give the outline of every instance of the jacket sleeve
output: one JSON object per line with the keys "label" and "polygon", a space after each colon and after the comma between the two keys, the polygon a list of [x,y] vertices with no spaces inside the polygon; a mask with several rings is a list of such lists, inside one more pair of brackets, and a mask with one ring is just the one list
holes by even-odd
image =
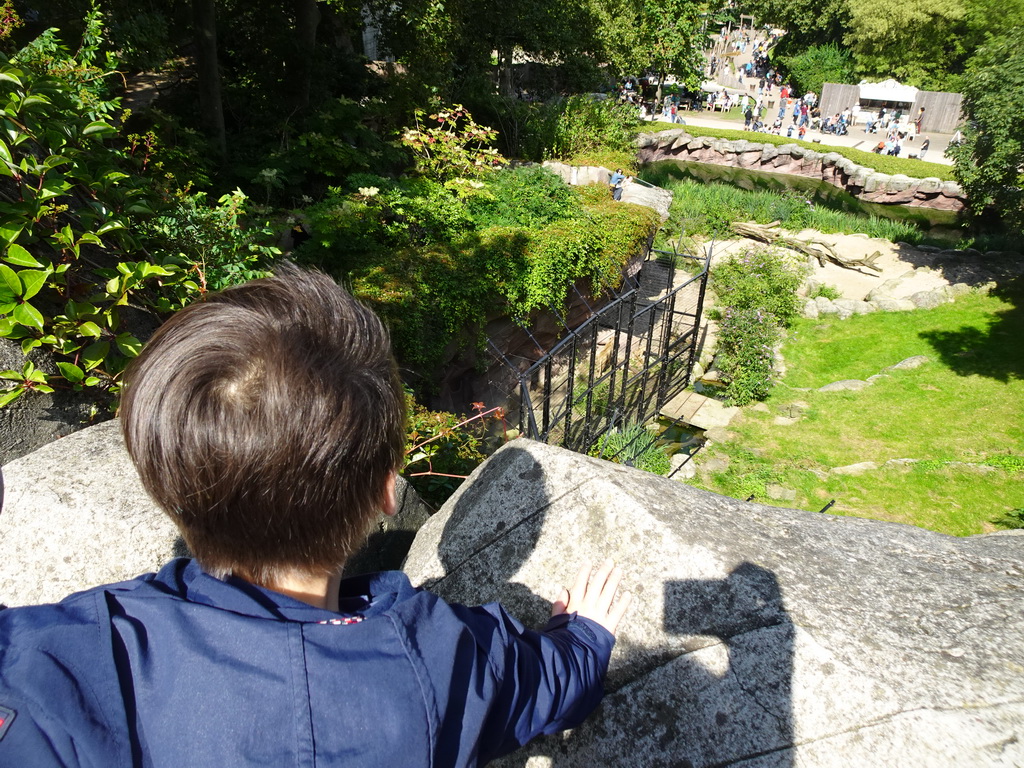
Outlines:
{"label": "jacket sleeve", "polygon": [[603,683],[615,637],[597,623],[573,614],[555,617],[540,632],[526,628],[496,603],[474,608],[455,605],[448,606],[460,628],[449,673],[428,660],[427,664],[436,686],[440,687],[438,743],[441,753],[457,748],[468,764],[482,763],[518,748],[536,736],[576,727],[594,710],[604,696]]}

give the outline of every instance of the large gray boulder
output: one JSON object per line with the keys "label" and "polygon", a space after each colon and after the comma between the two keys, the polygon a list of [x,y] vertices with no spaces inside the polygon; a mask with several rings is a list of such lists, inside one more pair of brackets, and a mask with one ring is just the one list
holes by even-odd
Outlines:
{"label": "large gray boulder", "polygon": [[413,579],[452,601],[479,603],[497,599],[527,623],[542,624],[560,587],[570,584],[579,563],[614,557],[636,599],[620,629],[607,683],[609,694],[599,711],[571,734],[543,739],[499,763],[505,766],[901,766],[1024,765],[1024,536],[994,535],[958,539],[907,526],[776,508],[733,500],[635,470],[520,439],[498,451],[420,531],[404,567]]}
{"label": "large gray boulder", "polygon": [[[3,467],[4,498],[0,522],[0,603],[12,606],[58,601],[72,592],[154,571],[171,558],[190,554],[174,525],[146,494],[122,442],[119,421],[110,421],[65,437]],[[380,518],[365,546],[350,559],[348,573],[398,568],[416,532],[431,512],[401,477],[398,488],[399,510],[394,518]]]}

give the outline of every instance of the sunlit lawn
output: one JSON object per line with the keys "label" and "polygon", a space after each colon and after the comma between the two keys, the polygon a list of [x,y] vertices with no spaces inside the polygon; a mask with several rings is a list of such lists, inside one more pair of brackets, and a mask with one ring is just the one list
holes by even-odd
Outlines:
{"label": "sunlit lawn", "polygon": [[[789,373],[766,402],[770,412],[747,409],[729,428],[738,438],[706,449],[730,458],[729,470],[713,475],[709,488],[744,499],[752,493],[765,502],[765,485],[775,483],[797,491],[797,501],[785,504],[816,511],[835,498],[831,512],[908,523],[956,535],[968,535],[994,529],[992,521],[1015,508],[1024,508],[1024,308],[1018,291],[1014,300],[973,294],[933,310],[860,316],[848,320],[798,321],[783,349]],[[925,354],[930,361],[912,370],[892,371],[869,388],[855,392],[817,392],[817,387],[842,379],[866,379],[905,358]],[[825,474],[831,469],[868,461],[881,465],[860,475]],[[802,408],[803,416],[790,426],[775,423],[778,416],[798,416]],[[917,463],[883,466],[887,460],[918,459]]]}

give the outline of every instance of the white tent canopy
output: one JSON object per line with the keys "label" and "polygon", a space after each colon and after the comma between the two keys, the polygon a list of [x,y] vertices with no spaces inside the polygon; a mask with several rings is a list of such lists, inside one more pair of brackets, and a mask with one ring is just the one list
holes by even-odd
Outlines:
{"label": "white tent canopy", "polygon": [[876,83],[870,83],[862,80],[859,85],[859,95],[861,101],[870,101],[895,102],[913,104],[919,89],[915,87],[901,84],[895,80],[891,79]]}

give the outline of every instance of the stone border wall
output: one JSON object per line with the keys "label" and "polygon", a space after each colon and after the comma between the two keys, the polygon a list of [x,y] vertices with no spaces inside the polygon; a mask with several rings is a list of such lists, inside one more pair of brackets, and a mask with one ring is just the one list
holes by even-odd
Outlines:
{"label": "stone border wall", "polygon": [[827,182],[865,202],[902,205],[958,212],[966,208],[966,199],[958,183],[934,178],[916,179],[903,175],[887,175],[858,164],[836,152],[818,152],[794,143],[780,146],[737,140],[692,136],[682,129],[640,134],[638,140],[638,158],[643,164],[667,160],[705,163],[773,173],[795,175]]}

